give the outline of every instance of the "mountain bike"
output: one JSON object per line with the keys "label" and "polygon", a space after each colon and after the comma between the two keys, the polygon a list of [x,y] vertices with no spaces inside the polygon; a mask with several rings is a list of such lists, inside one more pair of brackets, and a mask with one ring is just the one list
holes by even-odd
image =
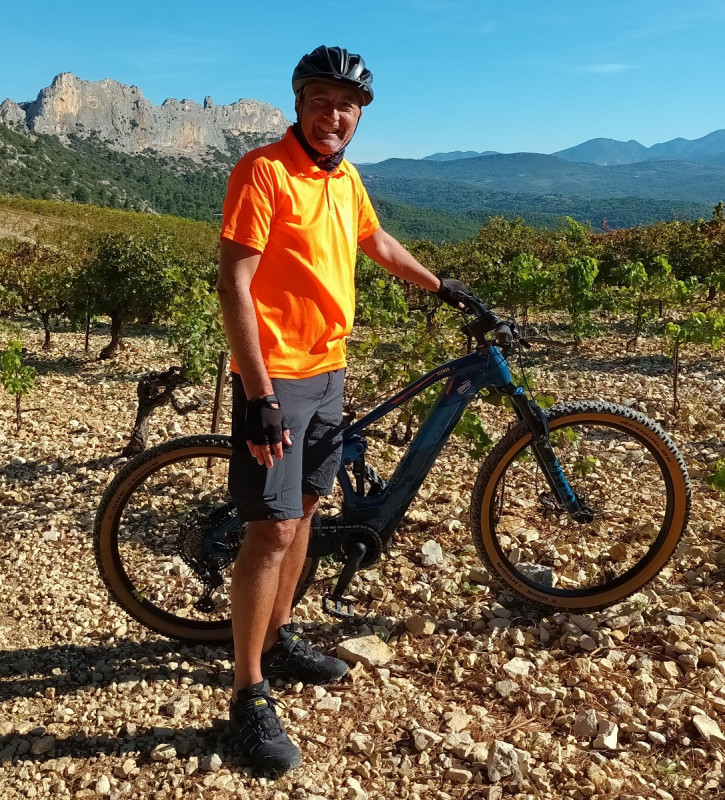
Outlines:
{"label": "mountain bike", "polygon": [[[390,545],[398,525],[469,403],[484,389],[503,395],[515,415],[514,423],[481,463],[470,500],[470,532],[478,555],[494,581],[531,603],[559,610],[594,610],[620,601],[650,582],[673,554],[687,525],[690,507],[690,483],[682,456],[662,428],[639,412],[607,402],[586,400],[561,404],[544,410],[513,379],[506,359],[527,346],[514,321],[502,321],[474,295],[466,295],[465,311],[473,318],[461,328],[468,341],[467,353],[435,368],[344,429],[342,463],[337,478],[342,494],[341,511],[314,516],[307,558],[294,596],[297,603],[312,582],[321,558],[342,563],[334,589],[323,597],[323,610],[339,618],[354,616],[354,605],[344,594],[357,570],[370,568]],[[227,470],[232,446],[229,436],[210,434],[181,437],[155,446],[124,465],[104,493],[95,521],[94,541],[97,564],[111,595],[129,614],[153,630],[186,642],[221,642],[231,639],[229,588],[231,569],[246,531],[227,492]],[[440,394],[387,481],[366,461],[366,430],[409,400],[440,381]]]}

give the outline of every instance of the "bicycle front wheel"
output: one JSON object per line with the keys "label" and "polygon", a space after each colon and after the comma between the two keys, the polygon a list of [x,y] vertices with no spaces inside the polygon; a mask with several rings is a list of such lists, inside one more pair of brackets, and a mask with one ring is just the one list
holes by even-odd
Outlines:
{"label": "bicycle front wheel", "polygon": [[629,408],[601,402],[587,401],[558,405],[547,411],[551,445],[574,492],[593,513],[592,523],[578,523],[560,507],[534,457],[530,431],[521,422],[499,442],[479,470],[471,501],[472,537],[480,558],[494,576],[528,601],[556,609],[593,610],[616,603],[644,586],[662,569],[677,547],[687,523],[690,507],[690,485],[683,459],[665,432],[655,422]]}
{"label": "bicycle front wheel", "polygon": [[[99,571],[112,596],[130,615],[149,628],[171,638],[187,642],[221,643],[232,640],[230,594],[231,572],[245,529],[239,520],[227,490],[228,468],[232,450],[230,437],[208,434],[179,438],[149,449],[125,465],[104,493],[95,519],[94,546]],[[318,559],[307,558],[299,581],[295,601],[299,600],[314,576]]]}

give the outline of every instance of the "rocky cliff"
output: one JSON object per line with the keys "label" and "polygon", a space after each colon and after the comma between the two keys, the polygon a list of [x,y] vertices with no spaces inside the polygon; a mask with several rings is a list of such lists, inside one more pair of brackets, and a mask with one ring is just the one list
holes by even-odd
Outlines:
{"label": "rocky cliff", "polygon": [[229,154],[229,137],[239,139],[244,151],[251,138],[270,140],[281,136],[289,123],[280,110],[260,101],[242,99],[233,104],[216,106],[208,96],[202,105],[190,100],[167,99],[161,106],[154,106],[137,86],[127,86],[111,79],[92,82],[83,80],[70,73],[63,73],[55,77],[50,87],[42,89],[34,102],[19,104],[7,98],[0,106],[0,123],[27,128],[32,133],[54,134],[65,140],[71,133],[85,138],[93,134],[120,151],[135,154],[152,149],[163,155],[175,157],[185,156],[198,160],[213,149]]}

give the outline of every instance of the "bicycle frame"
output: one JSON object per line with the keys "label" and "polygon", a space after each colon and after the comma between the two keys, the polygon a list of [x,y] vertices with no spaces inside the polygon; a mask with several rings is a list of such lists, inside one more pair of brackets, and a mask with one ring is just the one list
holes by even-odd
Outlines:
{"label": "bicycle frame", "polygon": [[[345,526],[363,524],[377,532],[383,545],[387,543],[419,489],[470,401],[482,388],[490,387],[510,395],[506,387],[513,386],[508,365],[501,351],[495,345],[485,345],[468,354],[446,363],[421,377],[344,430],[343,439],[342,463],[337,476],[342,489],[344,499],[343,514]],[[444,378],[448,378],[434,406],[416,434],[386,485],[379,493],[362,496],[354,488],[346,467],[363,458],[368,445],[360,433],[410,399]]]}
{"label": "bicycle frame", "polygon": [[[434,369],[406,387],[343,431],[342,462],[337,476],[343,493],[343,520],[345,526],[363,525],[377,532],[383,546],[387,544],[469,403],[482,388],[489,388],[509,397],[517,417],[526,423],[532,434],[532,448],[541,469],[558,503],[579,522],[591,522],[591,513],[579,500],[570,487],[548,441],[548,427],[543,410],[534,402],[527,399],[523,389],[513,384],[506,359],[497,345],[486,343],[470,353]],[[416,434],[386,485],[376,494],[363,494],[355,489],[346,468],[363,460],[368,445],[361,434],[365,429],[438,381],[448,378],[434,406]]]}

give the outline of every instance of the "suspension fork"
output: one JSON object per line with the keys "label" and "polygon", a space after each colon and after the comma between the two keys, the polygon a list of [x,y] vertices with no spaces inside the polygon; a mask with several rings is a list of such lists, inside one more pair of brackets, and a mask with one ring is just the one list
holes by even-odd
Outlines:
{"label": "suspension fork", "polygon": [[593,519],[593,512],[580,499],[572,489],[553,450],[550,442],[548,421],[544,410],[535,402],[527,398],[523,389],[510,383],[496,390],[509,397],[517,417],[526,424],[532,434],[532,447],[536,460],[559,504],[579,523],[590,523]]}

